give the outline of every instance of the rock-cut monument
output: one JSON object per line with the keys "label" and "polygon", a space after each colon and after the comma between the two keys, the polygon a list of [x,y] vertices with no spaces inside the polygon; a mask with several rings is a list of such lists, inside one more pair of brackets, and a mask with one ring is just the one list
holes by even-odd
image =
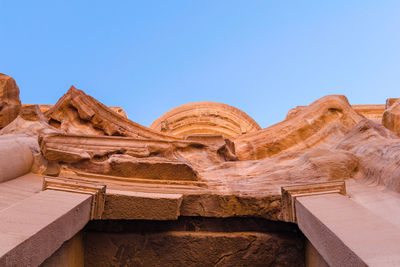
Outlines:
{"label": "rock-cut monument", "polygon": [[263,129],[246,113],[229,105],[213,102],[190,103],[172,109],[146,127],[129,119],[121,107],[108,107],[73,86],[53,105],[38,105],[21,103],[17,83],[9,76],[0,73],[0,266],[400,266],[400,99],[390,97],[384,105],[350,105],[345,95],[327,95],[306,106],[298,106],[289,111],[284,121]]}

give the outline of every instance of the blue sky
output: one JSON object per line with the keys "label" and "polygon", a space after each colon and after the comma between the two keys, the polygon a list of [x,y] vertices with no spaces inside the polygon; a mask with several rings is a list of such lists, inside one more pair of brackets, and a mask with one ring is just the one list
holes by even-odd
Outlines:
{"label": "blue sky", "polygon": [[383,104],[388,97],[400,97],[400,1],[370,1],[366,0],[324,1],[215,1],[166,0],[152,1],[28,1],[0,0],[0,72],[13,76],[20,88],[22,103],[54,104],[73,84],[107,105],[121,106],[132,120],[147,126],[168,110],[185,103],[200,101],[218,101],[240,108],[254,118],[263,128],[283,120],[289,109],[298,105],[306,105],[327,94],[345,94],[352,104]]}

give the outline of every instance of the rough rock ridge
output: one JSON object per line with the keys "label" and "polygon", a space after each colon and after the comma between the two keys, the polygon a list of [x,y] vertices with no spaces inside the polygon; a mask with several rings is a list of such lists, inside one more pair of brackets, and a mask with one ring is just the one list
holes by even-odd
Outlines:
{"label": "rough rock ridge", "polygon": [[145,139],[178,140],[179,138],[173,136],[165,135],[138,124],[118,114],[92,97],[87,95],[83,91],[76,89],[73,85],[67,92],[52,108],[45,112],[50,124],[54,127],[73,134],[81,134],[115,136],[124,136]]}
{"label": "rough rock ridge", "polygon": [[236,152],[240,160],[247,160],[267,158],[288,150],[296,151],[303,150],[308,148],[335,142],[337,136],[343,135],[347,129],[353,126],[364,117],[352,109],[346,97],[338,95],[330,95],[317,100],[309,106],[303,108],[294,115],[280,123],[256,132],[240,136],[235,140]]}

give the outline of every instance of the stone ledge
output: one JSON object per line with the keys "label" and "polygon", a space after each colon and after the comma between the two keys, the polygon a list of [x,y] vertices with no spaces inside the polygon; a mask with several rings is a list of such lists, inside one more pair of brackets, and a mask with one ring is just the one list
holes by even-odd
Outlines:
{"label": "stone ledge", "polygon": [[104,213],[101,219],[118,219],[141,220],[176,220],[180,215],[180,209],[182,201],[182,194],[166,194],[134,192],[111,190],[107,190]]}

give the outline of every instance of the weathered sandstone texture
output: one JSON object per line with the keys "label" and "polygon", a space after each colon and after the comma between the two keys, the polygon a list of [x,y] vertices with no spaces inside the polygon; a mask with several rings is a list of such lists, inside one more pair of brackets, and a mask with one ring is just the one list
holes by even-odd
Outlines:
{"label": "weathered sandstone texture", "polygon": [[[384,111],[385,111],[385,105],[380,104],[382,105],[351,105],[351,106],[356,112],[365,117],[378,123],[381,123]],[[298,106],[288,111],[290,112],[287,113],[286,119],[288,119],[294,116],[301,110],[307,107],[305,106]]]}
{"label": "weathered sandstone texture", "polygon": [[203,219],[194,217],[183,217],[177,221],[154,222],[150,221],[122,222],[114,221],[96,221],[87,226],[85,240],[85,264],[89,266],[304,266],[304,240],[294,225],[271,224],[267,221],[250,219]]}
{"label": "weathered sandstone texture", "polygon": [[21,108],[19,113],[15,120],[14,120],[4,128],[0,130],[0,135],[9,134],[24,134],[28,136],[36,136],[40,134],[47,134],[61,132],[63,132],[49,125],[46,118],[38,106],[39,105],[23,105]]}
{"label": "weathered sandstone texture", "polygon": [[337,137],[346,132],[347,129],[353,126],[363,118],[363,117],[353,110],[347,100],[344,96],[333,95],[321,98],[310,105],[300,110],[294,115],[282,122],[257,132],[243,135],[238,137],[235,141],[237,156],[242,160],[260,159],[270,157],[278,154],[286,150],[296,151],[335,142]]}
{"label": "weathered sandstone texture", "polygon": [[140,138],[175,140],[180,138],[165,135],[133,122],[126,118],[118,114],[106,106],[72,86],[68,91],[54,106],[47,110],[45,114],[49,121],[49,124],[56,128],[63,130],[69,133],[114,136],[126,136]]}
{"label": "weathered sandstone texture", "polygon": [[[125,111],[120,107],[109,106],[108,108],[122,116],[126,118],[128,118],[128,117]],[[53,107],[55,105],[47,105],[41,104],[37,106],[39,107],[39,109],[44,113]],[[31,104],[22,104],[22,107],[27,106],[33,105]]]}
{"label": "weathered sandstone texture", "polygon": [[55,105],[21,105],[18,96],[19,90],[13,79],[3,74],[0,78],[0,99],[3,103],[0,118],[0,152],[1,182],[16,178],[30,171],[44,179],[43,189],[93,195],[90,218],[97,218],[84,231],[85,263],[89,266],[131,265],[144,266],[154,265],[243,266],[304,266],[304,238],[283,212],[282,186],[335,181],[350,181],[400,193],[400,146],[399,99],[388,99],[384,113],[382,105],[350,105],[345,96],[331,95],[320,98],[308,106],[302,106],[291,110],[285,120],[262,130],[246,113],[227,105],[211,102],[192,103],[174,109],[162,116],[149,127],[142,126],[128,119],[120,108],[110,108],[72,86]]}
{"label": "weathered sandstone texture", "polygon": [[400,99],[398,98],[391,98],[386,100],[386,108],[383,114],[382,121],[382,123],[385,127],[399,135],[400,135]]}
{"label": "weathered sandstone texture", "polygon": [[19,89],[14,79],[4,74],[0,73],[0,129],[7,125],[16,118],[20,110],[21,104],[19,97]]}

